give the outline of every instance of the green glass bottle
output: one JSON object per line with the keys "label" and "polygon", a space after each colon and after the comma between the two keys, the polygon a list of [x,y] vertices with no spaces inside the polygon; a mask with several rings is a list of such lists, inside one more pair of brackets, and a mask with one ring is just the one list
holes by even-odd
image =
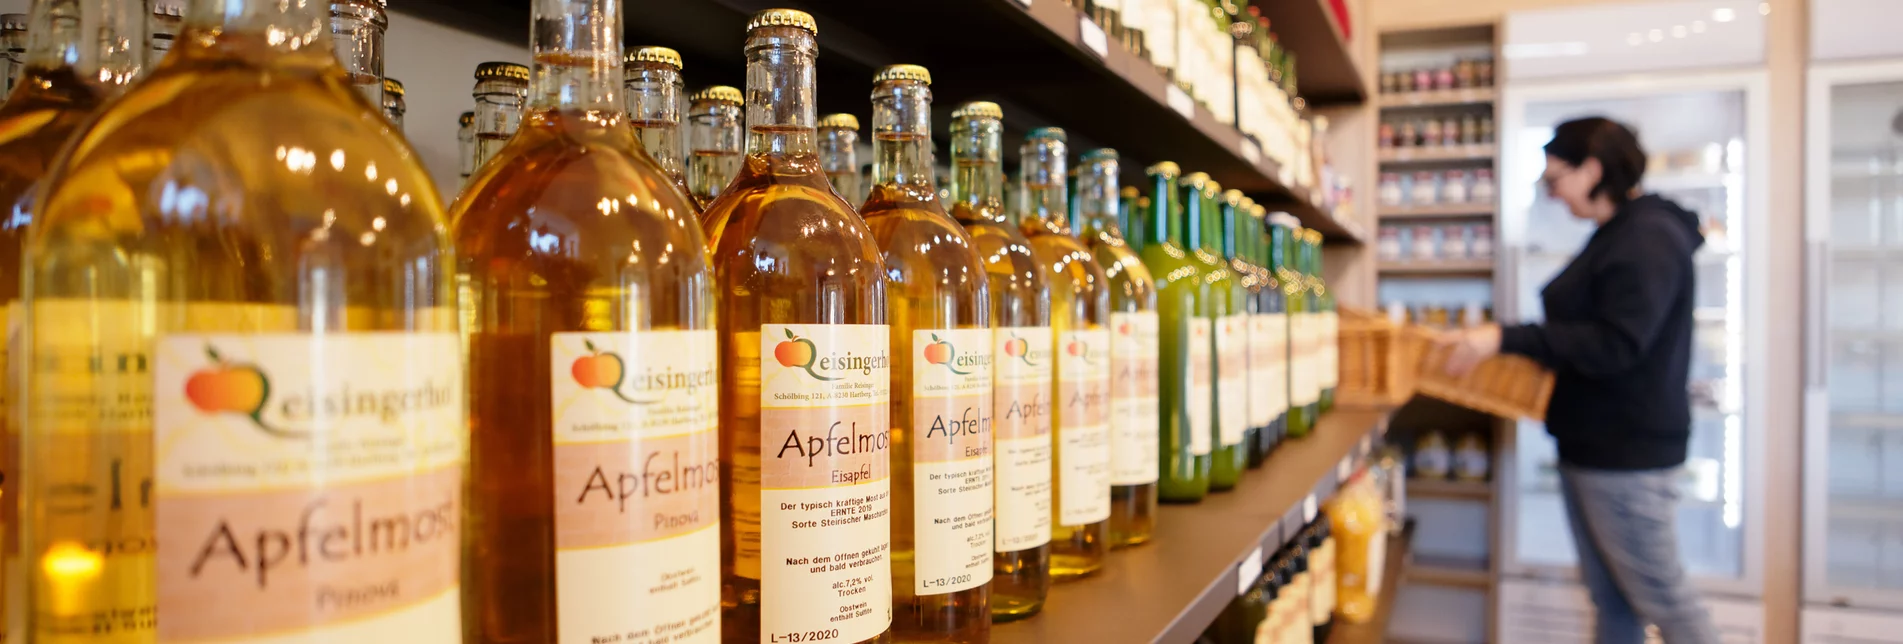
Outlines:
{"label": "green glass bottle", "polygon": [[1307,271],[1316,307],[1317,339],[1318,413],[1329,412],[1334,407],[1335,390],[1339,380],[1339,348],[1338,343],[1339,321],[1335,295],[1328,289],[1323,278],[1322,235],[1318,230],[1305,230],[1304,240],[1309,262]]}
{"label": "green glass bottle", "polygon": [[1134,253],[1140,254],[1146,244],[1145,233],[1142,223],[1141,206],[1146,200],[1135,186],[1124,186],[1120,191],[1117,216],[1118,228],[1123,232],[1125,245]]}
{"label": "green glass bottle", "polygon": [[1310,294],[1299,259],[1302,244],[1299,224],[1287,213],[1277,213],[1272,220],[1272,250],[1275,254],[1274,268],[1280,280],[1288,317],[1289,394],[1288,437],[1301,438],[1310,434],[1316,414],[1311,411],[1318,404],[1319,390],[1313,364],[1314,344],[1310,332]]}
{"label": "green glass bottle", "polygon": [[1244,224],[1248,232],[1242,236],[1247,241],[1250,257],[1260,271],[1263,288],[1258,293],[1258,309],[1251,321],[1251,371],[1257,375],[1253,380],[1252,398],[1261,401],[1271,417],[1269,428],[1259,435],[1256,449],[1266,458],[1287,435],[1289,403],[1287,302],[1274,268],[1265,207],[1253,203]]}
{"label": "green glass bottle", "polygon": [[1203,268],[1203,279],[1209,290],[1211,335],[1215,390],[1212,400],[1216,439],[1212,453],[1211,490],[1218,491],[1234,488],[1247,466],[1247,450],[1243,447],[1247,417],[1241,403],[1246,397],[1246,351],[1242,337],[1244,316],[1240,315],[1245,294],[1238,274],[1231,270],[1221,255],[1220,244],[1219,185],[1202,173],[1191,173],[1179,182],[1184,205],[1183,214],[1192,258]]}
{"label": "green glass bottle", "polygon": [[1239,351],[1243,369],[1243,387],[1240,401],[1229,400],[1229,407],[1239,407],[1245,423],[1242,449],[1248,468],[1258,467],[1266,453],[1258,449],[1262,432],[1266,431],[1269,423],[1267,403],[1256,395],[1259,377],[1252,325],[1260,307],[1260,293],[1263,288],[1261,274],[1245,254],[1242,224],[1252,203],[1239,190],[1229,189],[1220,195],[1219,218],[1220,245],[1223,259],[1239,278],[1243,293],[1241,304],[1231,315],[1235,328],[1231,340],[1240,345]]}
{"label": "green glass bottle", "polygon": [[1152,185],[1149,211],[1142,217],[1145,243],[1139,254],[1155,281],[1159,322],[1159,498],[1165,502],[1185,503],[1200,501],[1209,493],[1213,438],[1213,369],[1211,365],[1210,290],[1203,280],[1203,269],[1185,246],[1187,236],[1179,212],[1176,184],[1180,171],[1175,163],[1164,161],[1146,170]]}
{"label": "green glass bottle", "polygon": [[1158,326],[1155,283],[1145,265],[1125,240],[1120,219],[1118,180],[1120,160],[1116,150],[1100,149],[1084,153],[1075,184],[1080,236],[1104,270],[1110,290],[1110,387],[1111,502],[1110,535],[1112,548],[1146,543],[1153,533],[1157,505],[1159,404],[1158,399]]}

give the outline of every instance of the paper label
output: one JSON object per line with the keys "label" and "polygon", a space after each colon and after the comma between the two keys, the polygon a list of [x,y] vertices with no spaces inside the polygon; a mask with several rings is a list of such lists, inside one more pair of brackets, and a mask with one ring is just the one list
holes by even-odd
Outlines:
{"label": "paper label", "polygon": [[1100,59],[1107,55],[1107,37],[1103,29],[1088,17],[1079,15],[1079,23],[1080,39],[1085,48],[1092,52]]}
{"label": "paper label", "polygon": [[1217,365],[1218,436],[1222,447],[1240,445],[1244,438],[1248,421],[1248,363],[1249,347],[1247,341],[1248,320],[1246,315],[1232,315],[1221,318],[1217,323],[1215,345]]}
{"label": "paper label", "polygon": [[462,359],[457,333],[176,334],[156,342],[152,403],[158,541],[175,545],[157,559],[159,642],[260,642],[305,641],[457,641],[461,632],[458,594],[462,482],[468,430],[464,423]]}
{"label": "paper label", "polygon": [[[890,516],[889,345],[886,325],[763,324],[759,344],[761,454],[757,463],[734,459],[736,496],[743,496],[742,480],[758,480],[759,524],[735,526],[737,538],[758,544],[753,553],[743,544],[734,564],[739,575],[761,580],[761,637],[766,641],[864,641],[886,631],[891,623],[892,592],[889,556]],[[753,541],[739,535],[750,526],[755,529]],[[738,471],[752,468],[758,475]]]}
{"label": "paper label", "polygon": [[1306,406],[1318,401],[1319,395],[1317,323],[1312,313],[1294,313],[1289,316],[1291,326],[1290,343],[1291,407]]}
{"label": "paper label", "polygon": [[1110,391],[1111,479],[1113,485],[1125,486],[1155,483],[1159,478],[1159,336],[1160,320],[1155,312],[1121,313],[1111,314],[1111,387]]}
{"label": "paper label", "polygon": [[1287,323],[1285,314],[1278,313],[1253,314],[1250,318],[1250,346],[1251,424],[1258,427],[1267,427],[1288,410]]}
{"label": "paper label", "polygon": [[1214,339],[1213,324],[1208,318],[1192,318],[1189,322],[1187,381],[1188,399],[1186,403],[1190,425],[1190,453],[1197,456],[1207,455],[1212,452],[1215,432],[1214,421],[1214,365],[1212,353]]}
{"label": "paper label", "polygon": [[1318,625],[1328,621],[1334,611],[1337,591],[1335,585],[1335,574],[1334,539],[1323,539],[1321,546],[1311,550],[1310,559],[1310,575],[1314,583],[1314,591],[1311,603],[1311,622]]}
{"label": "paper label", "polygon": [[1333,311],[1325,311],[1316,314],[1320,328],[1319,348],[1317,371],[1319,380],[1317,388],[1328,389],[1336,388],[1339,380],[1338,366],[1339,358],[1338,334],[1339,326],[1339,315]]}
{"label": "paper label", "polygon": [[914,330],[912,341],[912,413],[910,433],[913,463],[913,522],[915,554],[914,595],[947,594],[983,585],[992,578],[993,523],[992,444],[993,332],[987,328],[975,329]]}
{"label": "paper label", "polygon": [[1110,357],[1110,335],[1107,330],[1097,329],[1067,331],[1061,334],[1061,350],[1058,355],[1057,400],[1060,409],[1056,437],[1058,451],[1057,460],[1058,519],[1064,526],[1082,526],[1108,520],[1110,513],[1110,454],[1108,412]]}
{"label": "paper label", "polygon": [[554,483],[557,635],[563,644],[607,642],[719,642],[720,593],[719,479],[717,335],[711,329],[612,333],[557,333],[550,337],[552,442]]}
{"label": "paper label", "polygon": [[1050,541],[1052,513],[1052,397],[1054,372],[1053,331],[1050,327],[1004,327],[995,330],[994,390],[995,508],[996,552],[1014,552],[1041,546]]}

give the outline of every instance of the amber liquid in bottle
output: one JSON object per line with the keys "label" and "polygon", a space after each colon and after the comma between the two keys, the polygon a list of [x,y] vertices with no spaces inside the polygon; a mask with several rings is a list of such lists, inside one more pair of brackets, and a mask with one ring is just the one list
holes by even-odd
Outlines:
{"label": "amber liquid in bottle", "polygon": [[882,69],[874,88],[874,183],[861,213],[884,254],[892,357],[892,532],[894,616],[893,634],[896,641],[983,643],[989,641],[992,526],[992,341],[990,302],[984,268],[969,235],[943,211],[933,193],[928,76],[922,68],[906,65]]}
{"label": "amber liquid in bottle", "polygon": [[689,193],[703,209],[727,187],[739,170],[743,155],[741,97],[739,90],[725,86],[715,86],[698,91],[693,97],[688,117],[688,156],[685,169]]}
{"label": "amber liquid in bottle", "polygon": [[[605,0],[567,0],[536,5],[534,100],[518,132],[475,176],[451,209],[468,338],[471,444],[464,594],[466,643],[599,641],[680,622],[673,634],[714,642],[718,603],[717,458],[713,277],[691,201],[635,140],[621,102],[618,3]],[[580,33],[539,27],[582,15],[614,29]],[[621,611],[600,611],[596,596],[643,588]],[[648,481],[645,488],[623,499],[625,475]]]}
{"label": "amber liquid in bottle", "polygon": [[624,70],[626,94],[631,127],[643,152],[656,163],[683,194],[689,194],[683,158],[683,131],[681,125],[684,89],[678,52],[662,47],[644,47],[629,53]]}
{"label": "amber liquid in bottle", "polygon": [[990,600],[993,619],[1000,622],[1026,618],[1040,612],[1050,588],[1051,452],[1048,384],[1052,370],[1048,341],[1040,342],[1044,354],[1036,361],[1026,350],[1037,338],[1050,338],[1050,294],[1047,280],[1021,230],[1008,222],[1001,193],[1004,184],[1001,166],[1001,112],[994,103],[965,104],[954,114],[952,128],[952,216],[969,233],[984,265],[996,334],[993,366],[994,382],[993,432],[995,545]]}
{"label": "amber liquid in bottle", "polygon": [[[704,212],[719,290],[717,314],[722,369],[720,382],[722,586],[722,640],[731,644],[785,641],[823,631],[839,642],[890,642],[892,597],[889,560],[889,419],[885,404],[889,379],[883,259],[872,235],[855,211],[834,194],[820,167],[815,143],[814,82],[815,38],[810,16],[790,10],[769,10],[755,15],[746,46],[749,70],[747,155],[737,178]],[[830,509],[844,509],[865,519],[848,525],[793,527],[793,522],[820,522],[833,516]],[[847,569],[813,571],[819,558],[837,556]],[[845,450],[825,437],[847,438]]]}

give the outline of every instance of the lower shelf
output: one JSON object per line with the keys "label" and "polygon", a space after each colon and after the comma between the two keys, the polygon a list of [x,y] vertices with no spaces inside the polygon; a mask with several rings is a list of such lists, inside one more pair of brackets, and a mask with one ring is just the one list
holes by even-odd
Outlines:
{"label": "lower shelf", "polygon": [[1415,527],[1410,519],[1399,538],[1389,539],[1386,565],[1374,615],[1368,622],[1360,624],[1347,624],[1337,617],[1328,639],[1328,644],[1374,644],[1387,641],[1386,634],[1403,576],[1412,565],[1410,560],[1411,542]]}
{"label": "lower shelf", "polygon": [[1482,559],[1417,555],[1407,570],[1407,582],[1429,585],[1486,589],[1493,585],[1493,575],[1488,562]]}

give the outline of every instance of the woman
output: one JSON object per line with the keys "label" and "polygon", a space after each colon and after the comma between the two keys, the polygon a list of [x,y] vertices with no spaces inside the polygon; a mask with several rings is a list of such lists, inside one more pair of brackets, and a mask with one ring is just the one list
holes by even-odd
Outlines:
{"label": "woman", "polygon": [[1595,222],[1598,227],[1578,256],[1541,291],[1545,322],[1507,327],[1488,325],[1449,335],[1449,373],[1462,374],[1498,352],[1528,356],[1557,373],[1545,424],[1558,445],[1560,482],[1585,584],[1597,608],[1598,644],[1638,644],[1645,641],[1644,624],[1654,624],[1667,644],[1716,644],[1717,632],[1681,567],[1674,530],[1677,470],[1686,459],[1690,429],[1688,374],[1693,329],[1694,281],[1692,254],[1703,241],[1696,216],[1670,201],[1637,190],[1647,160],[1632,131],[1614,121],[1594,117],[1562,123],[1546,146],[1547,166],[1541,180],[1550,196],[1563,202],[1575,217]]}

